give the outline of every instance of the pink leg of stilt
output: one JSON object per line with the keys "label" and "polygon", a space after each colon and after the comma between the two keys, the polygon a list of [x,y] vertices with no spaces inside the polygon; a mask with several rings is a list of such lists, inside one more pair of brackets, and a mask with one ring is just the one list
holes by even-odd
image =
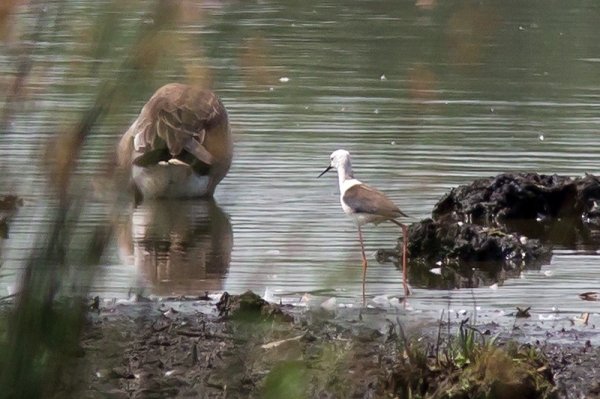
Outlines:
{"label": "pink leg of stilt", "polygon": [[402,257],[403,279],[403,286],[404,290],[405,298],[409,296],[410,292],[408,287],[407,278],[407,245],[408,227],[405,225],[397,221],[392,219],[393,220],[389,220],[401,227],[403,236],[403,252]]}
{"label": "pink leg of stilt", "polygon": [[405,297],[409,296],[410,292],[408,288],[407,277],[407,231],[408,229],[406,225],[402,224],[401,225],[403,237],[403,253],[402,257],[403,271],[403,284]]}
{"label": "pink leg of stilt", "polygon": [[359,239],[361,247],[362,259],[363,272],[362,287],[363,305],[365,304],[366,298],[366,279],[367,267],[368,267],[364,246],[361,228],[360,229],[360,225],[358,225],[358,231]]}

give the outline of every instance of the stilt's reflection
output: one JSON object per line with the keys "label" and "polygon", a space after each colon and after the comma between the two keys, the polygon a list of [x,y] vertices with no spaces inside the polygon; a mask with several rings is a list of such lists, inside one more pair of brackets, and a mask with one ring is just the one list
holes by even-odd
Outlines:
{"label": "stilt's reflection", "polygon": [[198,295],[210,290],[220,290],[225,275],[229,267],[233,242],[233,231],[228,217],[212,199],[200,200],[166,200],[145,202],[136,208],[132,217],[133,252],[135,265],[142,279],[142,284],[146,285],[151,293],[157,295]]}

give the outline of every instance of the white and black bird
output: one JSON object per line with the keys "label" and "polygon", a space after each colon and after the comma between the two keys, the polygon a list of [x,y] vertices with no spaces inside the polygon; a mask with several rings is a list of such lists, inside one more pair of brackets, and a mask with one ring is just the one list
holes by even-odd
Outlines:
{"label": "white and black bird", "polygon": [[121,139],[117,153],[120,167],[131,168],[131,177],[137,193],[144,198],[172,198],[211,197],[217,185],[226,175],[232,162],[233,154],[233,142],[226,109],[217,95],[210,90],[184,84],[172,83],[159,88],[144,106],[139,115]]}
{"label": "white and black bird", "polygon": [[403,234],[403,283],[405,296],[410,295],[407,282],[406,261],[407,237],[407,226],[397,221],[398,217],[408,217],[382,192],[361,182],[355,178],[352,170],[350,153],[343,149],[338,149],[330,155],[330,164],[318,177],[322,176],[333,168],[337,169],[339,181],[341,207],[345,213],[354,221],[357,226],[362,255],[363,267],[363,300],[365,295],[365,287],[366,273],[368,265],[365,253],[361,227],[366,224],[371,223],[376,225],[386,221],[393,222],[402,228]]}

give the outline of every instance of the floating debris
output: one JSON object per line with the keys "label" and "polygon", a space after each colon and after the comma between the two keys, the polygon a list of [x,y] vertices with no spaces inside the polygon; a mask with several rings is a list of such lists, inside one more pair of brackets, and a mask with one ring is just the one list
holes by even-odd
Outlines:
{"label": "floating debris", "polygon": [[529,311],[531,308],[532,307],[528,307],[524,309],[522,309],[518,307],[516,307],[517,311],[515,317],[520,318],[527,318],[531,317],[531,313],[530,315]]}
{"label": "floating debris", "polygon": [[580,299],[588,301],[597,301],[598,299],[598,292],[585,292],[581,294],[579,294]]}
{"label": "floating debris", "polygon": [[265,344],[260,347],[263,349],[271,349],[279,346],[286,343],[296,341],[301,339],[306,335],[300,335],[298,336],[286,339],[276,341]]}
{"label": "floating debris", "polygon": [[590,313],[586,312],[579,317],[574,317],[573,320],[574,321],[583,323],[584,325],[588,325],[589,319],[589,314]]}

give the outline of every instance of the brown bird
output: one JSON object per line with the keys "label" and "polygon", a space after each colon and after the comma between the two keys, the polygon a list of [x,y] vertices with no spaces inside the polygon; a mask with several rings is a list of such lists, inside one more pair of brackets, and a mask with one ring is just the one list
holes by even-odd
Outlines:
{"label": "brown bird", "polygon": [[354,221],[357,226],[362,255],[363,269],[363,301],[365,297],[365,288],[366,272],[368,266],[364,248],[361,226],[369,223],[378,224],[386,221],[390,221],[401,227],[403,232],[403,282],[405,297],[409,295],[406,270],[407,226],[397,221],[398,217],[407,217],[387,196],[377,189],[366,185],[354,178],[351,163],[350,153],[342,148],[333,152],[330,157],[331,163],[318,177],[320,177],[335,167],[338,171],[341,205],[345,213]]}
{"label": "brown bird", "polygon": [[176,83],[172,83],[159,88],[144,106],[139,115],[120,140],[117,153],[119,166],[131,168],[131,176],[137,195],[146,198],[175,198],[208,197],[212,196],[217,185],[227,174],[233,158],[233,142],[227,112],[219,97],[214,92],[199,87]]}

